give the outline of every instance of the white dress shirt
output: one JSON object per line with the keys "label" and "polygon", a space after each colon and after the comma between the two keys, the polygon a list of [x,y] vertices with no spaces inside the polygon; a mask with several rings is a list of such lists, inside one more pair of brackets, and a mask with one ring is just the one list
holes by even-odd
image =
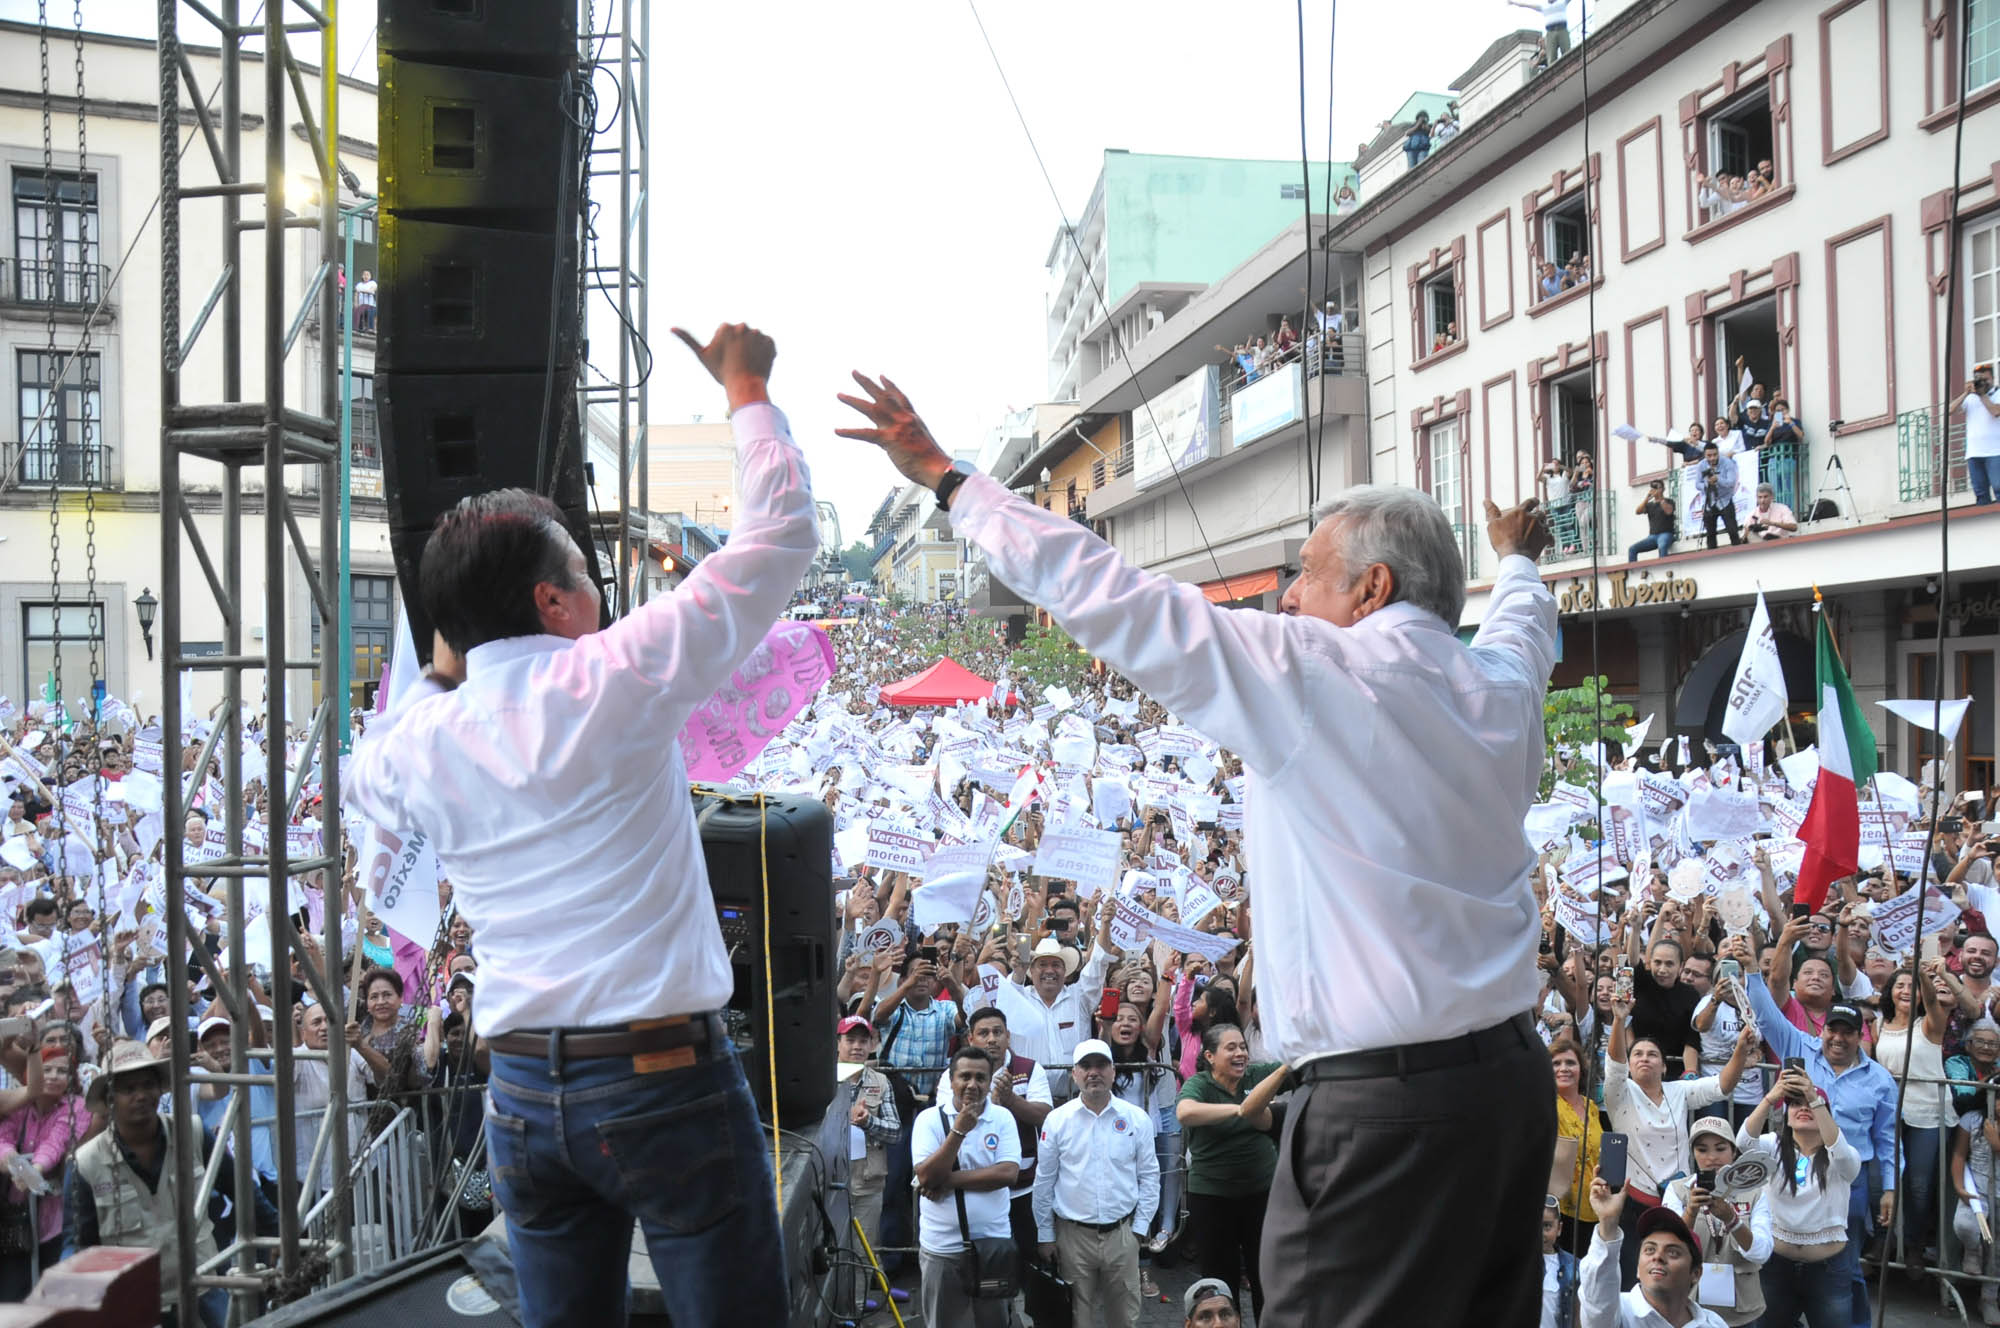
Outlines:
{"label": "white dress shirt", "polygon": [[[958,1170],[977,1170],[1010,1160],[1018,1165],[1022,1160],[1018,1131],[1013,1116],[988,1098],[973,1132],[959,1143]],[[935,1254],[955,1253],[965,1248],[955,1197],[949,1192],[942,1200],[919,1195],[919,1243],[922,1250]],[[973,1239],[996,1239],[1011,1236],[1011,1200],[1007,1186],[991,1190],[961,1190],[966,1206],[967,1226]],[[954,1108],[933,1106],[921,1109],[912,1130],[912,1157],[918,1164],[931,1157],[943,1144],[958,1114]]]}
{"label": "white dress shirt", "polygon": [[[1076,982],[1065,985],[1054,1004],[1045,1003],[1032,983],[1021,984],[1020,999],[1007,1002],[1009,1038],[1013,1053],[1034,1060],[1038,1067],[1069,1067],[1075,1044],[1091,1035],[1092,1018],[1096,1014],[1113,956],[1096,945],[1082,967]],[[978,988],[967,995],[967,1011],[993,1001]]]}
{"label": "white dress shirt", "polygon": [[1650,1197],[1659,1197],[1670,1181],[1687,1170],[1690,1157],[1690,1110],[1711,1105],[1723,1097],[1720,1077],[1662,1081],[1662,1100],[1656,1104],[1630,1077],[1626,1064],[1606,1055],[1604,1105],[1614,1131],[1628,1135],[1629,1180]]}
{"label": "white dress shirt", "polygon": [[[1593,1226],[1592,1244],[1579,1270],[1579,1328],[1672,1328],[1671,1322],[1652,1308],[1637,1285],[1620,1295],[1620,1253],[1624,1235],[1607,1241],[1600,1230]],[[1686,1322],[1688,1328],[1727,1328],[1725,1321],[1714,1312],[1691,1302],[1692,1315]]]}
{"label": "white dress shirt", "polygon": [[1456,1036],[1534,1007],[1540,987],[1535,958],[1541,923],[1527,877],[1535,860],[1521,828],[1545,759],[1541,708],[1554,657],[1555,603],[1527,557],[1503,558],[1485,621],[1469,648],[1443,620],[1408,603],[1393,604],[1344,629],[1315,618],[1217,608],[1196,586],[1134,569],[1086,528],[1007,493],[991,476],[969,476],[950,505],[954,529],[984,550],[995,577],[1047,609],[1074,638],[1207,737],[1242,757],[1248,776],[1245,836],[1257,885],[1259,1009],[1275,1055],[1287,1060]]}
{"label": "white dress shirt", "polygon": [[492,641],[468,652],[466,682],[452,692],[421,682],[403,707],[371,724],[353,759],[346,790],[364,815],[381,825],[428,832],[454,888],[454,903],[478,933],[481,964],[475,1027],[484,1036],[522,1028],[613,1024],[713,1010],[730,999],[733,980],[708,882],[677,737],[689,717],[763,640],[818,550],[807,467],[778,409],[758,403],[733,413],[741,519],[726,546],[703,560],[681,587],[581,641],[539,634]]}
{"label": "white dress shirt", "polygon": [[1160,1174],[1150,1113],[1112,1095],[1102,1113],[1091,1112],[1080,1096],[1056,1108],[1044,1121],[1039,1140],[1033,1207],[1039,1242],[1055,1242],[1054,1217],[1101,1225],[1133,1215],[1133,1230],[1147,1231],[1160,1202]]}

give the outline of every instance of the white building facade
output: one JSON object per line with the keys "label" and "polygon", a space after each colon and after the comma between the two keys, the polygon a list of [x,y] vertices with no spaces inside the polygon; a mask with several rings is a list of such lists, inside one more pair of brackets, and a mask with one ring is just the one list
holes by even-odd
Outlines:
{"label": "white building facade", "polygon": [[[179,587],[161,583],[160,364],[161,249],[153,206],[160,187],[156,52],[153,41],[85,33],[82,65],[87,109],[79,132],[74,84],[59,85],[50,110],[51,151],[45,163],[35,26],[0,22],[0,177],[11,202],[0,222],[0,372],[7,380],[10,417],[0,429],[0,695],[39,698],[54,660],[59,604],[63,694],[72,701],[90,692],[92,640],[97,643],[97,673],[112,694],[157,711],[163,681],[134,609],[140,594],[183,597],[183,632],[190,653],[221,653],[222,625],[200,568],[189,556]],[[373,337],[355,338],[354,483],[352,542],[355,701],[367,700],[390,650],[397,594],[384,505],[372,387]],[[220,204],[211,198],[184,208],[181,304],[185,334],[221,267]],[[372,190],[376,112],[373,86],[344,79],[340,91],[341,160]],[[244,236],[243,394],[261,396],[261,234]],[[317,412],[321,356],[342,349],[312,320],[295,342],[287,363],[286,400]],[[220,551],[221,470],[190,459],[182,470],[190,516],[209,548]],[[190,400],[221,400],[222,340],[219,315],[205,328],[185,371]],[[263,592],[261,475],[245,472],[245,596],[254,604]],[[289,659],[306,659],[318,648],[316,615],[302,574],[288,562]],[[289,237],[287,306],[297,308],[319,259],[317,232],[297,229]],[[183,185],[214,183],[213,169],[190,111],[184,121]],[[312,153],[299,122],[285,127],[289,178],[316,182]],[[265,126],[251,113],[243,126],[242,161],[262,162]],[[187,48],[204,90],[217,86],[217,53]],[[356,270],[375,267],[372,224],[358,230]],[[211,677],[200,676],[192,694],[203,710],[220,695]],[[245,614],[246,646],[261,651],[262,617]],[[71,72],[71,36],[51,33],[63,73]],[[261,61],[244,55],[244,87],[262,88]],[[287,202],[300,213],[322,205],[307,186]],[[308,718],[311,699],[295,688],[294,720]]]}
{"label": "white building facade", "polygon": [[[2000,651],[2000,509],[1970,509],[1957,427],[1946,464],[1932,460],[1945,403],[2000,343],[2000,20],[1985,16],[1971,35],[1963,174],[1951,180],[1962,32],[1938,0],[1842,0],[1826,5],[1664,0],[1603,18],[1588,38],[1590,102],[1574,55],[1488,107],[1418,168],[1402,171],[1334,226],[1330,244],[1357,257],[1363,271],[1368,370],[1368,474],[1428,490],[1465,531],[1471,594],[1465,624],[1480,622],[1493,569],[1479,526],[1483,499],[1506,506],[1536,494],[1545,463],[1592,457],[1595,501],[1553,503],[1562,546],[1546,561],[1564,612],[1562,682],[1595,671],[1680,731],[1698,734],[1719,700],[1708,656],[1728,657],[1760,585],[1810,687],[1811,589],[1821,588],[1862,701],[1913,695],[1973,696],[1975,708],[1953,756],[1956,783],[1984,789],[1995,782],[1995,660]],[[1803,421],[1803,441],[1739,454],[1746,489],[1766,480],[1801,522],[1795,536],[1708,551],[1689,466],[1650,436],[1683,439],[1690,421],[1711,428],[1747,380]],[[1627,566],[1627,549],[1649,530],[1637,508],[1654,480],[1681,501],[1681,528],[1668,553]],[[1869,707],[1890,766],[1911,774],[1931,749],[1921,734]],[[1588,280],[1549,297],[1540,293],[1541,262],[1588,254]],[[1770,185],[1736,204],[1710,197],[1702,177],[1754,174],[1766,162]],[[1941,487],[1951,500],[1951,597],[1938,604]],[[1932,639],[1941,612],[1948,628],[1942,671]],[[1491,54],[1520,70],[1521,49],[1502,43]],[[1950,306],[1945,275],[1956,257],[1960,277]]]}

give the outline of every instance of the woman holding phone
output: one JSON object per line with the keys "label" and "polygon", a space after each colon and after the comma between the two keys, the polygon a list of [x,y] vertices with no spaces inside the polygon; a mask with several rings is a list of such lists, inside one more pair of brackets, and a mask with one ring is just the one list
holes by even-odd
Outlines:
{"label": "woman holding phone", "polygon": [[1652,1036],[1633,1037],[1629,1025],[1630,999],[1615,1002],[1605,1080],[1605,1108],[1614,1130],[1627,1136],[1629,1169],[1621,1220],[1627,1235],[1621,1246],[1621,1288],[1628,1289],[1636,1279],[1640,1243],[1636,1225],[1646,1209],[1659,1205],[1668,1182],[1687,1171],[1690,1152],[1689,1120],[1692,1109],[1708,1106],[1732,1094],[1758,1042],[1749,1026],[1738,1037],[1730,1059],[1719,1076],[1665,1081],[1666,1049]]}
{"label": "woman holding phone", "polygon": [[1701,1244],[1704,1270],[1696,1301],[1734,1328],[1757,1322],[1765,1307],[1760,1271],[1772,1254],[1774,1241],[1768,1188],[1761,1188],[1747,1198],[1724,1198],[1716,1192],[1718,1174],[1738,1159],[1739,1152],[1730,1121],[1716,1115],[1697,1120],[1690,1129],[1694,1174],[1676,1179],[1668,1185],[1664,1202],[1680,1215]]}
{"label": "woman holding phone", "polygon": [[[1824,1092],[1813,1085],[1803,1066],[1789,1064],[1736,1136],[1743,1156],[1760,1155],[1775,1168],[1766,1190],[1771,1209],[1773,1252],[1760,1273],[1769,1323],[1790,1325],[1804,1315],[1808,1328],[1847,1328],[1852,1320],[1852,1292],[1855,1258],[1847,1236],[1850,1189],[1862,1166],[1857,1151],[1842,1138]],[[1774,1110],[1780,1114],[1776,1133],[1764,1134],[1765,1122]]]}

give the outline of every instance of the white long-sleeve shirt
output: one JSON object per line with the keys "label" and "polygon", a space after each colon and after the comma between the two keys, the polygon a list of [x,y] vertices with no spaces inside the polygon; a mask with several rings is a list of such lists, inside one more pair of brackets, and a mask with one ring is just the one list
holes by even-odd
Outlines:
{"label": "white long-sleeve shirt", "polygon": [[[1672,1328],[1670,1321],[1651,1306],[1638,1285],[1620,1294],[1620,1253],[1624,1235],[1606,1240],[1600,1229],[1593,1228],[1592,1243],[1579,1271],[1579,1328]],[[1686,1322],[1688,1328],[1727,1328],[1725,1321],[1712,1311],[1691,1302],[1692,1315]]]}
{"label": "white long-sleeve shirt", "polygon": [[1316,618],[1217,608],[1196,587],[1133,568],[1088,529],[1012,495],[989,476],[970,476],[952,500],[953,528],[983,549],[995,577],[1047,609],[1072,636],[1197,730],[1242,757],[1248,776],[1245,834],[1257,896],[1259,1010],[1275,1054],[1287,1060],[1444,1038],[1487,1027],[1536,1003],[1539,916],[1527,879],[1534,861],[1521,828],[1545,759],[1541,706],[1554,658],[1555,602],[1525,556],[1502,559],[1485,622],[1469,648],[1443,620],[1408,603],[1393,604],[1344,629]]}
{"label": "white long-sleeve shirt", "polygon": [[1133,1230],[1143,1232],[1149,1227],[1160,1202],[1160,1171],[1149,1112],[1112,1096],[1101,1113],[1092,1112],[1079,1096],[1055,1109],[1043,1122],[1038,1145],[1033,1204],[1038,1240],[1046,1243],[1055,1241],[1055,1217],[1099,1225],[1134,1215]]}
{"label": "white long-sleeve shirt", "polygon": [[1828,1164],[1824,1186],[1814,1181],[1812,1160],[1801,1154],[1798,1160],[1805,1163],[1796,1178],[1778,1174],[1779,1143],[1777,1134],[1756,1136],[1749,1133],[1747,1123],[1736,1138],[1740,1155],[1757,1153],[1767,1158],[1774,1169],[1765,1191],[1770,1201],[1774,1238],[1800,1247],[1827,1243],[1845,1238],[1850,1190],[1863,1165],[1857,1150],[1843,1137],[1825,1149]]}
{"label": "white long-sleeve shirt", "polygon": [[547,635],[512,637],[477,646],[466,655],[467,680],[453,692],[422,682],[402,707],[374,723],[355,755],[345,789],[369,820],[428,833],[454,886],[454,903],[478,932],[481,966],[475,1023],[482,1036],[523,1028],[612,1024],[712,1010],[727,1002],[734,984],[709,887],[677,737],[694,707],[706,701],[761,642],[818,551],[808,472],[780,411],[759,403],[733,413],[741,519],[724,548],[704,559],[683,585],[604,630],[575,641]]}
{"label": "white long-sleeve shirt", "polygon": [[1664,1081],[1659,1085],[1663,1096],[1657,1105],[1630,1077],[1626,1064],[1607,1056],[1604,1089],[1604,1105],[1614,1131],[1628,1135],[1631,1182],[1650,1196],[1659,1197],[1672,1179],[1688,1170],[1690,1155],[1690,1110],[1712,1105],[1723,1097],[1720,1077]]}

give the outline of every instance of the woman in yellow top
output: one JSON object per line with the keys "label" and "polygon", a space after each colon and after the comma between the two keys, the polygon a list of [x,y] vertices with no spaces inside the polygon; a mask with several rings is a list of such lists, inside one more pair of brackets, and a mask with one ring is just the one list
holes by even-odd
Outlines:
{"label": "woman in yellow top", "polygon": [[1556,1091],[1559,1140],[1580,1140],[1581,1158],[1570,1169],[1570,1183],[1558,1196],[1564,1227],[1562,1248],[1574,1250],[1577,1232],[1587,1233],[1597,1219],[1589,1199],[1589,1180],[1596,1173],[1604,1125],[1598,1106],[1582,1092],[1582,1061],[1579,1046],[1565,1035],[1552,1043],[1549,1050]]}

